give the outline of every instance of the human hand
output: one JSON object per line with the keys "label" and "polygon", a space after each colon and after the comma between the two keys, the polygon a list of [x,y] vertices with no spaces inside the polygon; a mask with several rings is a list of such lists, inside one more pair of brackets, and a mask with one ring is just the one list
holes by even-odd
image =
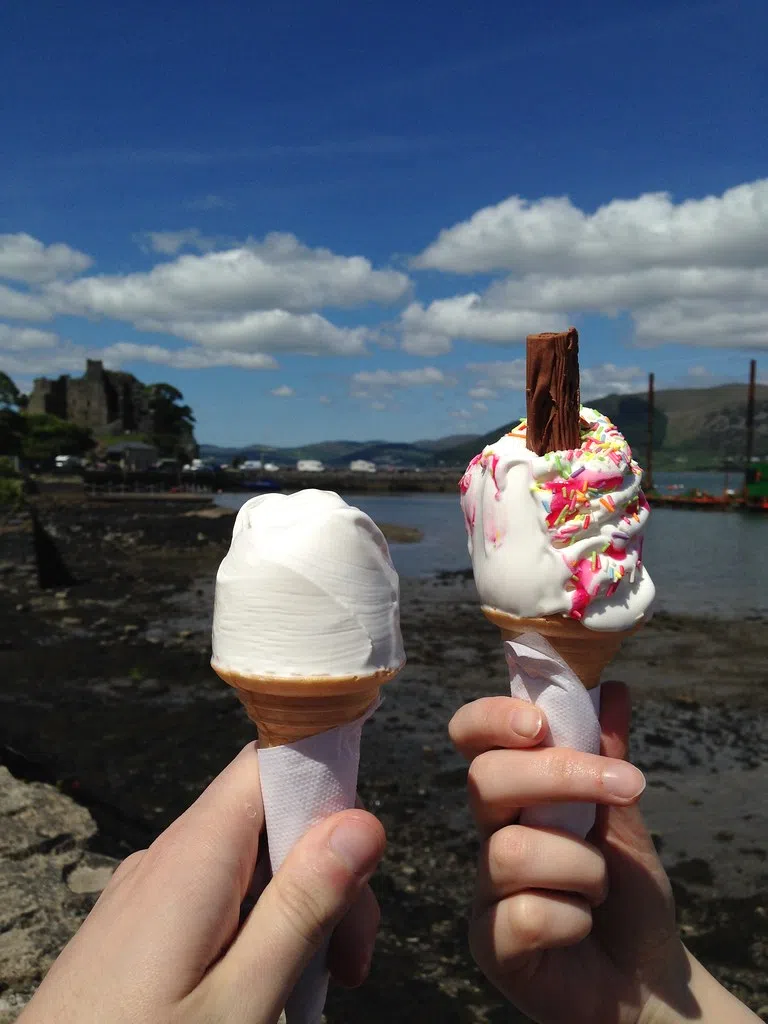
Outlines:
{"label": "human hand", "polygon": [[[385,839],[382,826],[372,815],[360,810],[341,812],[317,825],[298,843],[268,885],[263,832],[264,821],[255,744],[249,744],[184,814],[145,851],[134,853],[121,864],[81,928],[61,954],[19,1020],[21,1024],[174,1024],[209,1024],[216,1021],[247,1024],[276,1021],[302,969],[333,931],[328,956],[329,968],[338,981],[354,987],[367,976],[379,919],[378,905],[366,883],[383,853]],[[248,899],[257,903],[241,922],[241,906]]]}
{"label": "human hand", "polygon": [[[629,715],[628,691],[622,684],[605,684],[602,689],[602,756],[555,748],[503,749],[523,746],[504,724],[520,703],[510,698],[487,698],[462,707],[450,722],[451,739],[470,761],[468,798],[483,841],[470,928],[470,946],[481,969],[509,1000],[535,1020],[547,1024],[644,1024],[701,1017],[690,981],[694,970],[703,971],[686,953],[676,929],[672,890],[636,804],[644,788],[643,774],[626,762]],[[598,804],[597,822],[587,842],[560,831],[515,825],[520,808],[538,803],[584,801]]]}

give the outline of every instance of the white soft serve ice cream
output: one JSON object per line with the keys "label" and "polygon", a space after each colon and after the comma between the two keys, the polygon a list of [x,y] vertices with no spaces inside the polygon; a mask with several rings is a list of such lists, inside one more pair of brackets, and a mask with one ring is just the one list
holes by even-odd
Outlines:
{"label": "white soft serve ice cream", "polygon": [[643,530],[650,510],[640,487],[642,473],[625,439],[608,419],[592,409],[581,407],[581,448],[571,451],[550,452],[540,457],[526,448],[525,422],[482,451],[470,464],[459,486],[477,590],[484,605],[523,618],[561,614],[580,621],[594,630],[627,630],[647,615],[656,590],[642,563]]}
{"label": "white soft serve ice cream", "polygon": [[212,641],[212,663],[218,672],[244,676],[317,677],[361,676],[401,667],[405,660],[399,624],[399,582],[383,534],[368,516],[331,491],[305,490],[292,495],[272,494],[249,499],[240,510],[234,525],[231,546],[217,573]]}

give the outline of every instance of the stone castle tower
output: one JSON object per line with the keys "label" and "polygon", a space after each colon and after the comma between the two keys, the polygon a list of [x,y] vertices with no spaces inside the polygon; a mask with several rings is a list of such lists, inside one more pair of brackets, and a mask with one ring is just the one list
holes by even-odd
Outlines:
{"label": "stone castle tower", "polygon": [[85,374],[82,378],[71,378],[67,374],[56,379],[39,378],[34,381],[34,387],[29,400],[28,411],[33,414],[50,414],[90,429],[96,434],[135,432],[152,432],[153,420],[144,386],[132,374],[105,370],[101,361],[88,359]]}

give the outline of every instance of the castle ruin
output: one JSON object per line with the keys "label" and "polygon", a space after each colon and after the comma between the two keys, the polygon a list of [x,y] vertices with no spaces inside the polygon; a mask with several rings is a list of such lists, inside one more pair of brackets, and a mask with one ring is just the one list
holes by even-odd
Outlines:
{"label": "castle ruin", "polygon": [[96,434],[122,434],[128,432],[152,432],[153,419],[145,386],[130,373],[105,370],[100,360],[87,360],[84,377],[74,378],[64,375],[56,379],[36,378],[27,411],[33,414],[50,414],[91,430]]}

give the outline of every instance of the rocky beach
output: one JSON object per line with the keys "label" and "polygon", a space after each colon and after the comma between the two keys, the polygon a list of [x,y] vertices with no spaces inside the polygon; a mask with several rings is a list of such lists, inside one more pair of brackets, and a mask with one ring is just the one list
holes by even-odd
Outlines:
{"label": "rocky beach", "polygon": [[[62,494],[37,498],[39,516],[75,578],[74,585],[39,589],[28,513],[0,517],[0,764],[0,875],[0,1024],[13,1020],[62,944],[87,911],[116,860],[147,844],[183,809],[253,735],[233,693],[216,678],[208,663],[214,575],[231,533],[231,513],[203,500],[104,499]],[[382,908],[382,929],[370,981],[356,993],[333,989],[327,1007],[328,1022],[387,1021],[418,1008],[423,1019],[464,1022],[520,1021],[474,969],[466,945],[466,920],[477,848],[464,797],[466,767],[448,744],[446,724],[461,703],[504,689],[505,672],[496,630],[481,617],[468,573],[402,580],[403,633],[410,663],[365,731],[360,779],[362,800],[382,819],[389,836],[388,853],[374,883]],[[675,889],[682,932],[694,955],[754,1010],[768,1020],[768,814],[759,796],[766,791],[768,621],[762,617],[730,621],[661,614],[627,643],[609,674],[629,682],[634,697],[633,759],[649,776],[643,806]]]}

